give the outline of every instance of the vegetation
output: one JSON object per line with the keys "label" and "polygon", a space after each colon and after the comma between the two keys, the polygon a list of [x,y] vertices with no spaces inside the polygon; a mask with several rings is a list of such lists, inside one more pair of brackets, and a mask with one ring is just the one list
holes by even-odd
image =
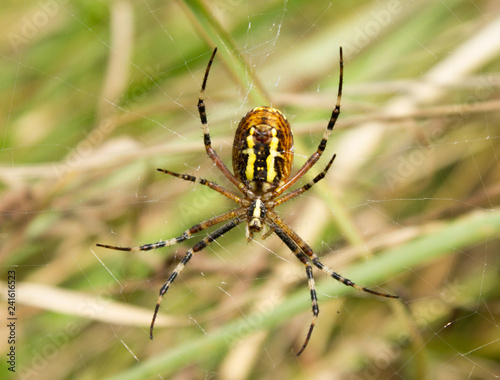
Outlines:
{"label": "vegetation", "polygon": [[[495,1],[475,2],[467,0],[429,1],[282,1],[200,0],[132,2],[125,0],[113,2],[41,0],[29,2],[3,1],[0,16],[4,31],[0,43],[2,142],[0,153],[0,249],[3,309],[7,310],[7,271],[16,271],[16,371],[21,378],[54,379],[195,379],[206,378],[229,379],[492,379],[500,373],[499,305],[500,161],[498,151],[500,46],[498,42],[500,9]],[[214,46],[219,48],[207,85],[206,103],[214,147],[230,168],[233,135],[240,118],[254,106],[271,105],[285,112],[294,130],[296,170],[317,147],[336,100],[340,45],[344,50],[344,85],[341,114],[323,158],[305,179],[310,181],[336,152],[336,159],[328,175],[309,192],[277,210],[314,249],[323,262],[360,285],[401,295],[401,301],[363,295],[315,271],[321,313],[307,350],[296,358],[312,316],[304,267],[276,236],[247,243],[243,226],[228,233],[193,258],[163,301],[153,341],[149,340],[149,327],[159,288],[185,252],[202,234],[180,245],[150,252],[120,252],[94,247],[98,243],[132,246],[171,238],[203,220],[236,206],[212,190],[156,172],[157,167],[206,178],[231,188],[205,153],[196,103],[206,65]],[[0,363],[0,377],[10,374],[5,360]],[[8,355],[11,346],[2,338],[2,356]]]}

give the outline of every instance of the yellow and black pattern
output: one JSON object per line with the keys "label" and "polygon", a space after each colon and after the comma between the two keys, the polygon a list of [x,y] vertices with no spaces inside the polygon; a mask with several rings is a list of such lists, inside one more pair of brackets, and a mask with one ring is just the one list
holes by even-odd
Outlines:
{"label": "yellow and black pattern", "polygon": [[323,154],[329,137],[339,115],[342,90],[343,67],[342,48],[340,48],[340,70],[337,100],[326,129],[316,151],[309,158],[293,177],[290,177],[293,160],[293,138],[290,126],[285,116],[279,110],[269,107],[257,107],[246,114],[242,119],[235,134],[232,156],[234,174],[230,172],[211,145],[211,141],[204,101],[204,95],[208,77],[217,49],[214,50],[206,69],[197,105],[203,130],[205,148],[209,157],[224,175],[238,190],[242,195],[238,195],[214,182],[187,174],[179,174],[168,170],[157,169],[162,172],[184,180],[207,186],[237,203],[240,207],[204,221],[188,229],[180,237],[135,247],[122,247],[100,244],[96,245],[106,248],[125,251],[145,251],[181,243],[197,233],[224,222],[226,223],[206,236],[188,250],[162,287],[154,312],[150,328],[150,336],[153,337],[153,329],[162,299],[174,281],[196,253],[241,223],[246,222],[246,239],[251,241],[254,233],[260,233],[266,225],[268,229],[262,236],[263,240],[274,232],[305,266],[310,294],[313,317],[304,342],[297,355],[301,354],[309,342],[319,314],[319,308],[312,269],[314,265],[342,284],[379,296],[394,298],[398,297],[364,288],[343,277],[323,264],[305,241],[274,212],[274,208],[292,199],[308,190],[319,181],[323,179],[335,159],[333,155],[326,167],[309,182],[297,189],[282,195],[311,169]]}
{"label": "yellow and black pattern", "polygon": [[293,137],[290,125],[285,117],[280,111],[270,107],[257,107],[248,112],[242,119],[235,134],[233,146],[233,174],[256,194],[262,194],[284,183],[289,177],[293,160]]}

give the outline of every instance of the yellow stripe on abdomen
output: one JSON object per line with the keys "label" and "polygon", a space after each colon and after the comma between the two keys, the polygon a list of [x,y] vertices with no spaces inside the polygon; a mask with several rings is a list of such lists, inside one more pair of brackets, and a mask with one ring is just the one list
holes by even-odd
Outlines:
{"label": "yellow stripe on abdomen", "polygon": [[282,157],[282,154],[278,152],[279,140],[277,136],[277,132],[274,127],[272,130],[272,136],[271,142],[269,146],[269,154],[266,159],[267,173],[267,179],[266,177],[267,182],[272,183],[276,177],[277,173],[275,169],[275,157]]}
{"label": "yellow stripe on abdomen", "polygon": [[243,150],[242,154],[243,153],[248,155],[247,164],[245,170],[245,175],[248,181],[249,180],[253,180],[254,176],[254,165],[257,157],[254,150],[254,140],[253,136],[255,129],[252,127],[249,132],[249,134],[246,139],[247,143],[247,149]]}

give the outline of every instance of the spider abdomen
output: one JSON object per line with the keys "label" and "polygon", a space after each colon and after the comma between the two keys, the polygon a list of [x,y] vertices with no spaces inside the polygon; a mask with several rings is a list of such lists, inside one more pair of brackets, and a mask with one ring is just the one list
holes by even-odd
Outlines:
{"label": "spider abdomen", "polygon": [[269,107],[258,107],[253,109],[244,116],[240,122],[236,132],[233,147],[233,168],[235,176],[257,194],[262,194],[272,190],[289,179],[293,158],[293,137],[290,126],[285,116],[279,110]]}

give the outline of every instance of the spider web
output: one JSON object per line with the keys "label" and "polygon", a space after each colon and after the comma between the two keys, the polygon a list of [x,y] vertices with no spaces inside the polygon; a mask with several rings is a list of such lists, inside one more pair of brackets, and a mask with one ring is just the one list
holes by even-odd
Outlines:
{"label": "spider web", "polygon": [[[3,118],[1,160],[2,195],[0,200],[2,273],[17,272],[16,308],[15,376],[4,359],[0,366],[1,373],[25,379],[94,378],[242,379],[253,378],[443,379],[447,378],[492,379],[500,377],[500,345],[498,299],[498,202],[499,198],[498,113],[500,7],[494,2],[454,1],[336,1],[332,2],[219,0],[201,5],[193,2],[119,1],[111,3],[44,0],[37,2],[5,2],[2,14],[5,31],[1,44]],[[295,138],[295,171],[316,150],[337,97],[339,46],[344,48],[344,86],[341,115],[320,162],[302,179],[304,184],[322,170],[334,152],[338,155],[327,177],[302,196],[276,210],[330,267],[363,286],[401,295],[402,302],[361,295],[315,271],[321,314],[307,350],[296,359],[312,316],[304,267],[275,236],[246,243],[243,224],[195,255],[163,300],[153,342],[149,340],[149,326],[159,289],[190,246],[205,236],[204,232],[178,246],[150,252],[119,252],[95,248],[95,243],[135,246],[175,237],[193,225],[236,206],[212,190],[157,173],[156,167],[206,178],[232,188],[205,154],[196,100],[212,46],[219,48],[207,85],[206,102],[213,146],[230,168],[234,132],[241,117],[254,106],[271,105],[282,110],[290,120]],[[2,321],[7,323],[7,280],[2,280]],[[4,330],[3,352],[9,356],[8,330]]]}

